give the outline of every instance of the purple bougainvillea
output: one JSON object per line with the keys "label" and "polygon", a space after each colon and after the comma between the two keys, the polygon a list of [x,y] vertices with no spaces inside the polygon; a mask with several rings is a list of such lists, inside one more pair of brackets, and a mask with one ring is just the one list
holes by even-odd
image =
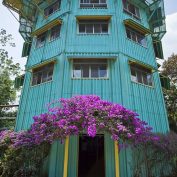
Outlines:
{"label": "purple bougainvillea", "polygon": [[34,121],[29,130],[16,133],[11,131],[5,131],[0,133],[0,143],[4,143],[8,138],[8,142],[13,148],[24,147],[32,147],[36,145],[40,145],[42,143],[52,143],[56,140],[64,140],[67,136],[76,135],[83,133],[87,133],[91,137],[95,137],[97,133],[102,133],[106,132],[110,134],[113,140],[117,141],[121,140],[129,144],[137,144],[150,141],[154,141],[158,140],[158,137],[154,136],[152,132],[152,128],[148,126],[146,122],[142,121],[138,118],[138,114],[121,106],[121,105],[102,100],[98,96],[90,95],[84,95],[80,96],[76,96],[68,99],[63,99],[63,98],[59,100],[61,106],[52,108],[50,104],[48,108],[50,112],[33,117]]}

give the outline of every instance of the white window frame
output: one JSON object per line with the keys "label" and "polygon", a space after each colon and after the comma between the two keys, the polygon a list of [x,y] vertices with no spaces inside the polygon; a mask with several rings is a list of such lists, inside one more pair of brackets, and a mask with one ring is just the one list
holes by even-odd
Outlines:
{"label": "white window frame", "polygon": [[[55,2],[51,4],[47,7],[44,9],[44,15],[48,17],[49,16],[53,14],[59,10],[61,5],[61,0],[56,0]],[[50,15],[49,13],[49,9],[52,8],[53,8],[53,7],[57,9],[54,9],[52,13]],[[56,3],[58,6],[59,7],[56,7]],[[47,10],[47,15],[46,13]]]}
{"label": "white window frame", "polygon": [[[61,25],[60,23],[59,25],[57,25],[51,28],[50,31],[49,40],[50,42],[55,40],[60,37]],[[52,30],[55,28],[57,28],[57,26],[59,31],[56,32],[58,32],[58,36],[56,38],[56,36],[52,38]]]}
{"label": "white window frame", "polygon": [[[95,58],[87,59],[89,58],[77,59],[78,58],[72,60],[72,70],[71,75],[72,79],[108,79],[108,59],[104,58]],[[99,65],[100,63],[100,67],[104,65],[106,65],[106,75],[105,77],[101,77],[98,75],[98,77],[92,77],[92,71],[91,67],[95,65]],[[82,69],[82,65],[86,65],[88,66],[89,64],[89,76],[87,77],[83,77],[83,71],[81,68],[81,76],[79,77],[74,77],[75,65],[80,65]],[[98,74],[99,74],[100,69],[99,71],[98,69]],[[99,59],[100,61],[99,63],[98,61]],[[90,60],[87,62],[85,61]],[[94,61],[95,59],[96,61]]]}
{"label": "white window frame", "polygon": [[[33,69],[32,72],[31,86],[34,86],[42,84],[47,82],[51,82],[53,79],[54,69],[55,63],[53,62],[51,62],[42,66],[40,66],[36,68]],[[38,77],[38,76],[35,75],[39,75],[37,74],[41,73],[40,83],[38,83],[38,78],[37,78],[35,82],[34,80],[35,76]],[[48,74],[51,72],[52,72],[52,75]],[[43,77],[45,73],[46,77]],[[50,68],[47,68],[48,67]],[[38,71],[35,71],[36,70]]]}
{"label": "white window frame", "polygon": [[[46,41],[47,35],[47,31],[43,33],[38,35],[36,38],[36,41],[35,48],[39,48],[44,46]],[[42,42],[40,41],[41,37],[43,37],[44,35],[45,40],[44,38],[44,42]]]}
{"label": "white window frame", "polygon": [[[125,25],[125,29],[127,38],[139,44],[144,47],[147,47],[147,43],[146,36],[143,34],[142,34],[136,30],[132,28]],[[128,32],[127,31],[131,32],[130,33],[130,37],[128,36]],[[141,43],[138,39],[143,39],[140,41],[142,41]],[[135,39],[133,37],[134,35]]]}
{"label": "white window frame", "polygon": [[[92,34],[90,35],[103,34],[109,34],[109,20],[78,20],[78,34],[90,34],[88,35]],[[88,33],[86,30],[86,25],[93,25],[92,27],[92,29],[93,33]],[[99,23],[101,31],[98,33],[99,32],[95,32],[95,27],[94,25],[98,25]],[[79,27],[80,29],[80,25],[85,25],[85,32],[80,32]],[[102,29],[101,25],[107,25],[107,32],[103,32]]]}
{"label": "white window frame", "polygon": [[[93,0],[80,0],[80,8],[107,8],[107,0],[105,0],[105,3],[100,2],[103,0],[98,0],[98,3],[96,3],[90,2]],[[82,1],[84,2],[81,2]]]}
{"label": "white window frame", "polygon": [[[140,9],[135,5],[131,3],[126,0],[122,0],[123,6],[123,8],[124,12],[128,13],[130,15],[135,18],[139,20],[141,19],[140,13]],[[129,6],[132,5],[135,9],[135,13],[134,13],[129,10]],[[124,1],[126,2],[123,2]]]}
{"label": "white window frame", "polygon": [[[151,70],[146,68],[146,67],[139,65],[141,64],[135,63],[137,64],[133,63],[134,64],[130,63],[129,62],[130,70],[131,81],[137,83],[142,84],[147,86],[152,87],[154,86],[153,79],[153,74]],[[140,78],[142,82],[141,83],[138,79]],[[135,75],[132,74],[133,71]],[[150,76],[150,79],[147,77]],[[144,77],[145,75],[146,79]]]}

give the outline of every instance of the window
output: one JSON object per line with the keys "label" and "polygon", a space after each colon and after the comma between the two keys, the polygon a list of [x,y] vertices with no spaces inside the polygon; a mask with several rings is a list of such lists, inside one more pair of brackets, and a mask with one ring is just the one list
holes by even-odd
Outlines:
{"label": "window", "polygon": [[46,33],[47,32],[43,33],[37,36],[36,44],[36,48],[38,48],[44,46],[46,38]]}
{"label": "window", "polygon": [[142,84],[151,86],[153,85],[152,78],[152,72],[149,68],[148,70],[147,68],[140,65],[139,64],[131,63],[130,65],[131,75],[131,79],[133,82],[142,83]]}
{"label": "window", "polygon": [[106,0],[80,0],[80,7],[83,8],[106,8],[107,6]]}
{"label": "window", "polygon": [[58,26],[53,26],[55,27],[51,28],[50,35],[50,41],[52,41],[59,37],[60,35],[60,33],[61,25],[56,25]]}
{"label": "window", "polygon": [[86,136],[87,135],[80,135],[79,138],[79,145],[78,170],[78,177],[105,177],[104,152],[104,136],[102,135],[98,135],[95,137],[94,138]]}
{"label": "window", "polygon": [[44,15],[47,16],[48,16],[52,14],[58,10],[60,8],[61,0],[59,0],[57,1],[48,7],[44,10]]}
{"label": "window", "polygon": [[132,16],[137,19],[141,19],[140,18],[139,8],[134,5],[130,3],[126,0],[121,0],[123,1],[123,5],[124,11]]}
{"label": "window", "polygon": [[108,34],[108,25],[109,21],[107,20],[79,20],[79,33],[82,34]]}
{"label": "window", "polygon": [[73,72],[72,77],[75,78],[107,78],[107,59],[74,59],[73,62]]}
{"label": "window", "polygon": [[128,38],[136,42],[145,47],[146,47],[146,40],[145,35],[141,33],[130,27],[125,26],[126,30],[127,38]]}
{"label": "window", "polygon": [[32,85],[37,85],[45,82],[50,81],[52,80],[53,72],[54,64],[53,62],[48,64],[47,64],[38,68],[33,69],[32,81]]}

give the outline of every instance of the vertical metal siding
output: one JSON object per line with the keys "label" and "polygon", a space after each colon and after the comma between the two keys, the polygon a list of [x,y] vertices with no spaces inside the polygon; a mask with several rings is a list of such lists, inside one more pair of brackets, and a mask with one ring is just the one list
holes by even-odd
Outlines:
{"label": "vertical metal siding", "polygon": [[[103,99],[122,104],[126,107],[135,111],[139,114],[141,119],[146,121],[153,127],[155,132],[165,132],[169,130],[166,112],[158,73],[153,74],[154,87],[153,88],[132,82],[130,76],[130,69],[128,63],[129,58],[134,58],[150,65],[156,68],[156,63],[151,36],[147,36],[147,49],[126,38],[125,28],[123,22],[125,18],[133,18],[123,12],[122,0],[108,0],[108,9],[83,9],[79,8],[79,1],[68,1],[61,2],[61,9],[45,20],[41,15],[39,15],[35,29],[39,28],[53,19],[62,17],[63,21],[61,29],[60,37],[51,42],[46,41],[45,46],[37,49],[35,47],[35,38],[33,41],[32,47],[27,64],[27,68],[35,65],[52,58],[56,58],[56,62],[54,70],[53,81],[32,87],[30,86],[31,78],[31,72],[26,73],[25,79],[16,126],[16,130],[26,129],[29,128],[33,121],[32,117],[39,114],[47,111],[46,104],[51,101],[58,99],[62,97],[69,98],[74,95],[91,94],[99,95]],[[115,59],[108,59],[109,67],[109,79],[91,79],[83,80],[71,78],[72,62],[71,57],[96,57],[101,58],[110,57]],[[106,35],[81,35],[77,34],[77,24],[76,15],[112,15],[110,22],[110,34]],[[50,156],[49,177],[62,176],[63,172],[63,163],[64,145],[57,142],[52,145]],[[77,177],[77,155],[78,141],[76,137],[71,137],[69,145],[69,156],[68,177]],[[114,145],[108,134],[105,137],[106,142],[105,146],[106,150],[106,177],[113,177],[115,172],[114,167]],[[120,177],[131,177],[131,167],[128,161],[132,161],[130,150],[123,150],[120,154]],[[147,17],[144,9],[141,9],[142,24],[148,27]],[[70,12],[60,16],[66,11]],[[40,6],[46,7],[46,3]]]}

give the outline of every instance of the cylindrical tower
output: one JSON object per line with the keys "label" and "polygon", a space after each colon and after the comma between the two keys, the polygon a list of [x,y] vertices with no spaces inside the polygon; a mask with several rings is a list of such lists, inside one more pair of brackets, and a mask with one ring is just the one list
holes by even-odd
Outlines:
{"label": "cylindrical tower", "polygon": [[[166,112],[157,65],[156,57],[163,58],[161,39],[165,33],[165,18],[163,4],[163,0],[58,0],[54,1],[48,0],[43,1],[37,0],[4,0],[3,3],[9,8],[19,13],[20,31],[24,39],[23,56],[28,56],[25,76],[16,125],[16,131],[29,128],[33,121],[32,117],[41,113],[46,112],[46,104],[54,100],[61,98],[69,98],[75,95],[91,94],[98,95],[103,99],[120,104],[137,112],[143,120],[147,122],[153,127],[155,132],[165,132],[169,130]],[[131,156],[129,150],[124,150],[118,155],[117,147],[107,134],[100,134],[94,139],[90,139],[84,135],[77,137],[71,137],[63,144],[57,142],[52,145],[48,165],[45,175],[49,177],[131,177],[132,173],[131,166]]]}

